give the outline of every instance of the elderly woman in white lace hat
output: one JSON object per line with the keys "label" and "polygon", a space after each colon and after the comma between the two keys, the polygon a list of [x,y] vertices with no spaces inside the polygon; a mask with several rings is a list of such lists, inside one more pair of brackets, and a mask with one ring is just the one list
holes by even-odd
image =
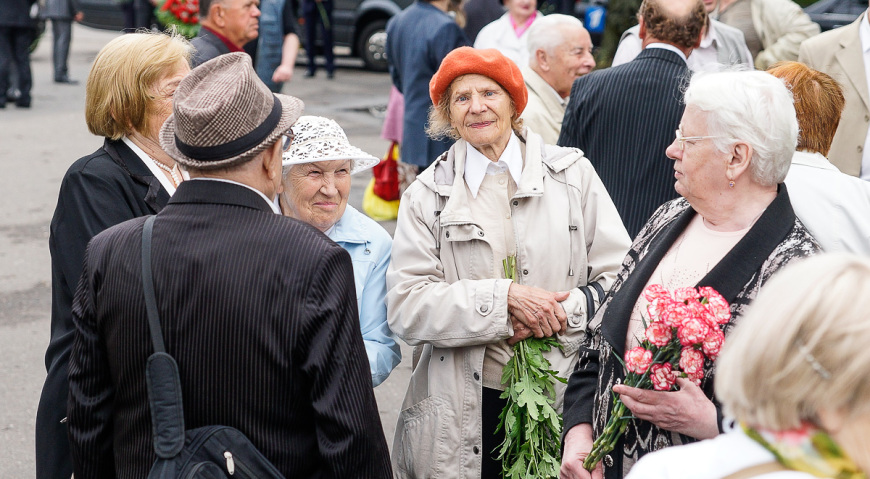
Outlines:
{"label": "elderly woman in white lace hat", "polygon": [[379,224],[347,204],[351,186],[351,175],[370,168],[378,163],[378,159],[351,145],[341,127],[333,120],[315,116],[301,116],[291,129],[294,137],[291,149],[283,155],[283,192],[280,197],[280,206],[285,215],[312,225],[348,251],[352,257],[361,330],[369,362],[373,386],[379,386],[401,360],[400,348],[387,323],[385,299],[386,291],[386,271],[391,259],[392,238]]}

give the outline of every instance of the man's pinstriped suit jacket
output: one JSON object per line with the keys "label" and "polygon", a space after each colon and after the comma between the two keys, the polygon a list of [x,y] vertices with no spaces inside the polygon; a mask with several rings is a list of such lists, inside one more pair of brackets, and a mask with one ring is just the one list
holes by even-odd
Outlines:
{"label": "man's pinstriped suit jacket", "polygon": [[[263,198],[244,186],[215,181],[192,180],[182,183],[168,204],[158,215],[154,226],[152,262],[156,296],[166,347],[179,365],[186,428],[225,424],[241,430],[287,478],[389,478],[391,470],[358,321],[352,265],[348,253],[309,225],[275,214]],[[76,479],[146,477],[155,458],[145,379],[145,363],[153,348],[147,323],[141,277],[141,243],[143,217],[117,225],[96,236],[89,245],[73,309],[76,331],[70,366],[69,428]]]}
{"label": "man's pinstriped suit jacket", "polygon": [[674,188],[673,163],[665,154],[666,147],[672,142],[684,110],[681,88],[686,85],[691,73],[683,59],[675,52],[659,48],[646,48],[631,62],[615,67],[593,72],[574,81],[559,140],[558,145],[580,148],[593,165],[613,200],[631,237],[637,234],[658,206],[678,196]]}

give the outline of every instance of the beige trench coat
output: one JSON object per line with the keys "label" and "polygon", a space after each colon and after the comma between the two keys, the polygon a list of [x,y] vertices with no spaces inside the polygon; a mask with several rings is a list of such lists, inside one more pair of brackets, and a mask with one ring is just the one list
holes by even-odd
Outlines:
{"label": "beige trench coat", "polygon": [[[420,356],[415,365],[398,421],[393,448],[394,471],[397,478],[480,478],[482,370],[485,346],[513,336],[507,305],[507,295],[511,280],[492,278],[492,254],[485,231],[472,221],[463,175],[467,145],[462,139],[417,178],[402,197],[391,264],[387,274],[388,323],[395,333],[409,344],[419,347]],[[567,379],[576,363],[578,347],[587,323],[587,299],[581,288],[592,290],[588,283],[595,280],[606,292],[613,282],[631,242],[614,205],[593,168],[580,150],[542,144],[541,137],[525,129],[524,167],[515,196],[510,200],[515,233],[519,282],[551,291],[572,291],[562,305],[568,315],[568,333],[558,338],[564,349],[551,351],[547,356],[554,369]],[[564,388],[557,384],[557,408],[561,411]]]}

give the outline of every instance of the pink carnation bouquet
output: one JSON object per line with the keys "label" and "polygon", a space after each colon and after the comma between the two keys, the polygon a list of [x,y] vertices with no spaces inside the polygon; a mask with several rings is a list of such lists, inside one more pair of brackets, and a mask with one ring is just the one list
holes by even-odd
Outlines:
{"label": "pink carnation bouquet", "polygon": [[[680,288],[671,293],[660,285],[651,285],[644,290],[650,322],[644,324],[645,332],[640,345],[626,352],[624,362],[627,373],[623,384],[636,388],[669,391],[675,388],[677,378],[687,378],[699,385],[704,376],[706,359],[715,360],[724,342],[723,326],[731,319],[729,303],[711,287],[689,288]],[[603,457],[614,449],[617,440],[624,432],[632,415],[618,395],[614,395],[614,405],[608,421],[601,435],[594,441],[592,450],[583,463],[584,468],[591,471]]]}

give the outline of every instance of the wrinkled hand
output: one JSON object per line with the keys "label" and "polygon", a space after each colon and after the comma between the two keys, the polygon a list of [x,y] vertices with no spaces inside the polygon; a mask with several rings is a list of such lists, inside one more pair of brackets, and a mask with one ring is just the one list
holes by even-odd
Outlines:
{"label": "wrinkled hand", "polygon": [[719,433],[715,406],[705,395],[703,391],[690,380],[683,378],[677,378],[678,391],[659,391],[639,389],[622,385],[614,385],[613,391],[619,394],[624,404],[637,418],[648,421],[663,429],[676,432],[698,439],[707,439],[715,437]]}
{"label": "wrinkled hand", "polygon": [[592,429],[590,424],[579,424],[570,429],[565,437],[563,454],[560,472],[560,479],[603,479],[603,470],[600,462],[593,471],[590,472],[583,468],[583,462],[591,451],[593,443],[592,434]]}
{"label": "wrinkled hand", "polygon": [[281,64],[275,70],[272,77],[272,81],[276,83],[280,83],[289,82],[293,76],[294,70],[293,65],[287,65]]}
{"label": "wrinkled hand", "polygon": [[523,285],[516,283],[511,283],[508,293],[508,313],[529,328],[536,338],[549,337],[557,333],[562,335],[567,329],[567,316],[560,303],[569,297],[569,292],[552,292],[539,288]]}
{"label": "wrinkled hand", "polygon": [[514,333],[512,337],[507,340],[508,345],[512,346],[517,343],[528,338],[533,336],[532,332],[527,326],[511,315],[510,317]]}

